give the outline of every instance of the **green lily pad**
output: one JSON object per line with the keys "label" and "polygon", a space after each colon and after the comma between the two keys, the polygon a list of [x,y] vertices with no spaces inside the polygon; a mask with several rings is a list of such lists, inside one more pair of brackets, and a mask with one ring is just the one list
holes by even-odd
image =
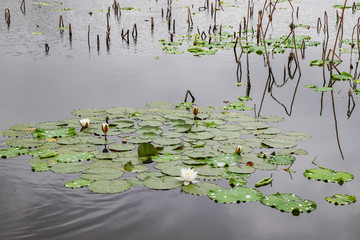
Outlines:
{"label": "green lily pad", "polygon": [[217,202],[224,203],[233,203],[248,202],[252,202],[260,200],[263,196],[263,195],[259,190],[251,188],[243,187],[234,187],[236,188],[229,189],[221,188],[209,191],[208,196],[211,199]]}
{"label": "green lily pad", "polygon": [[239,166],[238,165],[234,166],[230,166],[228,169],[228,171],[235,173],[248,174],[253,173],[255,170],[256,169],[250,166],[247,166],[243,164]]}
{"label": "green lily pad", "polygon": [[30,152],[31,151],[25,148],[21,147],[19,148],[12,148],[0,149],[0,158],[9,158],[16,157],[20,155],[26,154]]}
{"label": "green lily pad", "polygon": [[272,183],[273,179],[273,178],[271,175],[270,177],[261,179],[260,181],[255,184],[255,187],[259,187],[267,185]]}
{"label": "green lily pad", "polygon": [[348,195],[336,194],[332,196],[328,196],[324,199],[327,201],[336,205],[348,205],[348,204],[356,202],[356,197],[354,196]]}
{"label": "green lily pad", "polygon": [[221,176],[226,170],[223,168],[214,168],[209,165],[204,165],[202,166],[198,166],[194,167],[194,169],[196,172],[197,170],[199,175],[210,176]]}
{"label": "green lily pad", "polygon": [[122,152],[123,151],[129,151],[133,150],[136,146],[137,145],[129,144],[123,144],[119,143],[117,144],[113,144],[109,146],[109,149],[112,151]]}
{"label": "green lily pad", "polygon": [[265,115],[264,116],[260,116],[257,120],[263,122],[271,122],[273,123],[280,122],[284,121],[284,118],[279,116]]}
{"label": "green lily pad", "polygon": [[33,132],[35,129],[35,125],[33,124],[15,124],[10,127],[10,130],[25,132]]}
{"label": "green lily pad", "polygon": [[354,78],[351,74],[346,72],[342,72],[341,74],[334,74],[332,75],[332,79],[336,81],[341,81],[352,80]]}
{"label": "green lily pad", "polygon": [[74,162],[72,163],[59,163],[55,165],[53,165],[51,169],[53,172],[60,173],[72,173],[81,172],[87,169],[88,167],[89,166],[79,162]]}
{"label": "green lily pad", "polygon": [[106,152],[104,153],[100,152],[102,153],[98,153],[94,156],[98,159],[103,160],[112,160],[119,157],[118,153],[112,152]]}
{"label": "green lily pad", "polygon": [[88,188],[93,192],[98,193],[117,193],[124,192],[131,188],[132,184],[127,181],[123,180],[98,180],[90,184]]}
{"label": "green lily pad", "polygon": [[76,131],[74,127],[68,129],[66,128],[62,128],[54,130],[40,129],[35,129],[35,131],[31,134],[36,138],[52,138],[65,137],[69,137],[77,135]]}
{"label": "green lily pad", "polygon": [[151,144],[147,143],[142,143],[144,144],[139,145],[138,150],[138,156],[141,157],[149,157],[158,155],[158,152],[156,148]]}
{"label": "green lily pad", "polygon": [[224,173],[221,176],[226,179],[230,179],[231,177],[240,178],[247,178],[251,175],[250,174],[236,173],[228,171]]}
{"label": "green lily pad", "polygon": [[36,163],[32,165],[32,171],[36,172],[40,172],[47,171],[51,169],[51,165],[44,163]]}
{"label": "green lily pad", "polygon": [[165,138],[158,138],[154,140],[153,139],[154,144],[158,145],[163,146],[178,145],[182,143],[182,140],[177,138],[169,138],[171,139]]}
{"label": "green lily pad", "polygon": [[151,189],[162,190],[173,189],[179,187],[184,183],[181,181],[176,180],[174,177],[170,176],[165,176],[163,177],[149,177],[145,178],[143,182],[145,186]]}
{"label": "green lily pad", "polygon": [[314,88],[315,91],[322,92],[328,92],[334,90],[334,88],[330,87],[318,87]]}
{"label": "green lily pad", "polygon": [[152,160],[156,162],[166,162],[177,161],[181,159],[181,157],[177,155],[169,154],[166,154],[162,155],[152,156]]}
{"label": "green lily pad", "polygon": [[340,171],[336,172],[333,170],[320,167],[318,168],[310,169],[306,169],[304,173],[304,176],[309,179],[312,179],[320,181],[329,182],[336,182],[340,185],[341,185],[345,182],[351,181],[354,177],[352,174]]}
{"label": "green lily pad", "polygon": [[292,154],[301,155],[307,155],[308,153],[307,151],[302,149],[297,149],[291,148],[289,149],[283,149],[279,150],[279,154],[282,155],[288,155]]}
{"label": "green lily pad", "polygon": [[216,184],[212,183],[204,182],[200,182],[195,184],[191,183],[192,184],[182,186],[182,190],[187,193],[190,194],[194,195],[203,196],[207,195],[210,190],[214,190],[220,188],[220,186]]}
{"label": "green lily pad", "polygon": [[123,176],[124,172],[118,169],[108,168],[90,168],[86,170],[85,170],[83,174],[81,176],[82,179],[87,179],[92,181],[97,180],[107,180],[121,178],[119,177]]}
{"label": "green lily pad", "polygon": [[169,102],[150,102],[146,104],[147,107],[152,108],[169,108],[173,106],[173,104]]}
{"label": "green lily pad", "polygon": [[274,137],[270,139],[266,139],[262,141],[263,144],[270,147],[275,148],[291,148],[297,145],[295,141],[290,139],[285,139],[278,137]]}
{"label": "green lily pad", "polygon": [[274,207],[279,210],[283,212],[287,212],[291,213],[296,216],[300,214],[301,213],[306,212],[310,213],[310,212],[315,210],[317,206],[316,203],[310,200],[303,200],[299,197],[293,194],[285,193],[281,193],[277,192],[279,193],[264,196],[260,201],[263,205],[271,207]]}
{"label": "green lily pad", "polygon": [[[38,156],[40,158],[44,158],[53,157],[57,155],[59,153],[55,152],[57,151],[46,149],[42,150],[37,150],[29,152],[29,155],[34,156]],[[0,151],[0,157],[1,155],[1,149]]]}
{"label": "green lily pad", "polygon": [[58,144],[65,145],[73,145],[77,144],[81,142],[81,139],[72,137],[65,137],[63,138],[59,138],[57,141]]}
{"label": "green lily pad", "polygon": [[248,181],[241,177],[237,177],[233,176],[229,178],[229,184],[232,188],[233,187],[245,186],[247,182]]}
{"label": "green lily pad", "polygon": [[201,140],[205,140],[213,138],[214,136],[213,134],[206,132],[198,132],[194,133],[192,132],[187,134],[184,136],[190,139]]}
{"label": "green lily pad", "polygon": [[91,152],[85,152],[83,153],[79,152],[75,152],[77,153],[67,154],[60,154],[54,157],[54,158],[57,162],[68,163],[79,161],[85,161],[90,160],[94,158],[95,158],[95,154]]}
{"label": "green lily pad", "polygon": [[146,172],[142,172],[136,175],[137,178],[141,180],[143,180],[147,178],[148,177],[160,177],[164,176],[164,174],[160,172],[152,171],[148,171]]}
{"label": "green lily pad", "polygon": [[78,179],[76,180],[70,181],[65,183],[64,186],[68,188],[75,189],[85,187],[91,184],[92,182],[88,180],[84,179]]}
{"label": "green lily pad", "polygon": [[72,111],[71,114],[75,116],[84,117],[89,117],[105,115],[106,113],[107,112],[103,109],[91,108],[87,109],[80,109]]}
{"label": "green lily pad", "polygon": [[211,165],[213,167],[223,167],[235,165],[240,163],[240,161],[241,157],[236,153],[232,153],[234,154],[225,154],[214,157],[215,158],[205,159],[205,161],[206,163]]}
{"label": "green lily pad", "polygon": [[18,138],[16,139],[11,139],[5,140],[5,142],[8,146],[13,147],[18,147],[30,148],[39,147],[43,145],[46,141],[42,139],[32,138]]}
{"label": "green lily pad", "polygon": [[271,156],[268,161],[270,162],[268,163],[279,165],[290,165],[294,163],[292,162],[294,162],[296,158],[292,156],[286,155],[274,155],[276,156]]}
{"label": "green lily pad", "polygon": [[2,134],[3,136],[12,138],[19,137],[23,137],[29,134],[31,132],[14,131],[16,130],[6,129],[8,130],[4,130],[1,132],[1,136]]}

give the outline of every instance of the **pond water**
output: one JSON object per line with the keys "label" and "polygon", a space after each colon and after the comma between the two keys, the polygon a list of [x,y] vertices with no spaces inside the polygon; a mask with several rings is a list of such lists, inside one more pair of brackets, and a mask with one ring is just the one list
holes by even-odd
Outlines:
{"label": "pond water", "polygon": [[[189,238],[204,239],[317,239],[358,239],[360,235],[358,224],[360,217],[359,202],[345,206],[336,206],[325,201],[325,197],[339,193],[360,196],[359,183],[358,139],[359,99],[354,93],[355,109],[348,118],[348,93],[351,88],[347,81],[335,83],[333,93],[325,92],[323,98],[323,108],[321,116],[321,93],[302,86],[309,84],[323,85],[322,67],[310,67],[310,60],[321,59],[322,45],[307,48],[305,60],[300,58],[301,76],[298,84],[298,74],[282,87],[274,87],[272,93],[289,111],[293,100],[290,117],[281,105],[266,92],[260,115],[275,115],[285,117],[285,121],[271,125],[286,131],[300,131],[312,135],[311,139],[300,143],[297,148],[308,150],[307,156],[298,156],[291,168],[297,172],[290,174],[281,170],[273,171],[273,184],[260,189],[264,195],[278,192],[291,193],[316,202],[318,208],[310,213],[303,213],[297,216],[264,206],[260,202],[235,204],[216,203],[205,196],[193,196],[177,190],[157,191],[142,187],[135,187],[123,193],[115,194],[95,194],[86,188],[75,190],[64,188],[64,183],[77,178],[80,174],[58,174],[51,172],[32,172],[26,156],[0,160],[0,239],[148,239],[182,239]],[[6,129],[16,123],[35,123],[72,118],[71,111],[82,108],[106,108],[118,106],[143,107],[149,101],[167,101],[177,104],[181,103],[187,90],[193,92],[197,106],[224,106],[223,101],[236,101],[238,97],[246,95],[247,87],[238,85],[233,50],[219,50],[215,55],[195,57],[183,47],[185,54],[167,54],[161,49],[162,45],[159,39],[169,40],[168,26],[161,14],[162,7],[166,15],[167,1],[120,1],[121,7],[135,7],[129,11],[123,10],[120,20],[116,19],[111,8],[111,38],[110,49],[106,50],[106,12],[97,10],[105,10],[113,4],[112,0],[84,1],[59,1],[45,0],[50,6],[33,4],[37,1],[26,1],[26,15],[19,10],[21,1],[1,0],[0,9],[10,8],[11,22],[9,28],[1,15],[0,28],[0,60],[1,70],[0,93],[0,129]],[[323,20],[324,10],[329,16],[329,48],[333,47],[337,29],[335,4],[344,4],[339,0],[329,2],[324,0],[316,1],[293,1],[294,8],[299,7],[299,17],[295,19],[295,24],[311,25],[310,29],[296,28],[296,34],[310,35],[314,41],[322,42],[324,38],[323,30],[317,33],[316,24],[319,17]],[[249,96],[253,99],[250,104],[258,113],[268,74],[263,56],[252,53],[248,55],[251,84]],[[311,163],[315,158],[318,165],[339,171],[345,171],[355,175],[353,180],[342,185],[308,180],[303,175],[305,170],[316,166]],[[231,34],[247,14],[247,1],[225,1],[240,7],[231,7],[223,2],[224,11],[217,11],[217,23],[233,27]],[[268,37],[277,38],[290,32],[288,26],[291,22],[291,10],[289,3],[279,3],[269,30]],[[176,21],[176,34],[183,35],[188,34],[186,6],[190,6],[193,13],[205,3],[197,1],[180,0],[172,3],[172,16]],[[283,79],[283,69],[291,52],[288,48],[283,54],[275,54],[270,60],[275,77],[279,84]],[[197,28],[206,32],[213,21],[208,10],[193,15],[194,27],[191,34],[196,34]],[[343,39],[349,39],[360,13],[345,9]],[[350,63],[356,64],[357,54],[341,53],[342,62],[338,70],[350,72]],[[136,22],[139,36],[135,42],[130,35],[129,43],[121,39],[121,29],[131,29]],[[248,180],[247,186],[252,187],[259,180],[270,175],[265,171],[257,171]],[[70,42],[67,29],[63,33],[57,28],[62,14],[66,27],[71,22],[73,35]],[[257,11],[263,7],[264,1],[254,1],[254,17],[248,24],[256,29]],[[242,82],[246,82],[246,54],[241,58],[243,71]],[[336,127],[344,158],[342,159],[337,140]],[[100,51],[96,46],[96,35],[100,35]],[[154,28],[151,32],[150,17],[154,17]],[[71,7],[72,11],[50,11]],[[90,25],[90,50],[88,44],[88,25]],[[49,45],[49,53],[45,52],[45,43]],[[248,115],[254,116],[254,111],[246,111]],[[226,181],[219,183],[224,187],[228,186]],[[7,148],[2,142],[0,148]],[[1,142],[7,138],[1,137]]]}

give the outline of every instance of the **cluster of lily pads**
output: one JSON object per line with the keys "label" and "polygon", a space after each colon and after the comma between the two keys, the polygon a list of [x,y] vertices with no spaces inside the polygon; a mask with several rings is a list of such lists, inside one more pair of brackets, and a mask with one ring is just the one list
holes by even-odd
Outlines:
{"label": "cluster of lily pads", "polygon": [[[237,47],[242,49],[243,53],[254,53],[261,55],[265,53],[265,47],[262,43],[257,45],[256,40],[256,31],[252,31],[245,36],[245,32],[243,32],[243,36],[239,38],[239,42],[235,42],[234,35],[223,30],[220,34],[212,34],[205,38],[203,37],[205,33],[201,34],[187,35],[177,35],[179,41],[175,42],[166,42],[164,38],[159,40],[162,44],[162,50],[170,54],[180,54],[184,53],[184,49],[180,49],[184,42],[189,42],[187,51],[194,54],[194,56],[209,55],[214,55],[219,50],[233,49],[236,43]],[[284,53],[286,49],[291,49],[295,47],[293,37],[281,36],[280,38],[268,39],[265,40],[266,46],[266,50],[269,54]],[[311,37],[307,35],[296,35],[295,40],[296,48],[300,49],[312,46],[316,46],[321,43],[317,41],[310,41]],[[232,29],[232,26],[224,26]]]}
{"label": "cluster of lily pads", "polygon": [[[256,118],[225,106],[220,112],[213,107],[194,107],[193,103],[183,103],[173,109],[171,103],[163,102],[152,102],[147,104],[147,108],[114,107],[106,109],[98,109],[92,108],[75,110],[71,113],[77,117],[59,121],[34,124],[16,124],[1,133],[10,138],[4,141],[9,147],[0,150],[0,158],[12,158],[26,154],[32,157],[28,162],[34,172],[50,171],[63,174],[71,173],[80,176],[64,184],[68,188],[72,189],[86,187],[92,192],[101,193],[119,193],[138,186],[144,186],[151,189],[164,190],[181,187],[184,192],[195,195],[206,195],[214,201],[224,203],[234,203],[259,201],[266,206],[274,207],[281,211],[290,212],[296,215],[302,212],[310,212],[316,209],[316,203],[310,200],[303,200],[294,194],[284,193],[276,193],[264,196],[258,188],[272,183],[273,175],[260,181],[253,187],[246,187],[248,177],[255,171],[275,171],[281,166],[291,166],[296,159],[294,155],[306,155],[307,151],[294,148],[298,141],[309,139],[310,135],[300,132],[284,131],[268,124],[283,121],[281,116],[263,116]],[[307,178],[342,183],[352,180],[353,175],[322,168],[308,169],[304,174]],[[328,201],[341,203],[356,198],[335,196]],[[229,181],[229,188],[222,188],[215,181]],[[282,169],[291,172],[290,167]],[[272,153],[262,153],[270,149]]]}

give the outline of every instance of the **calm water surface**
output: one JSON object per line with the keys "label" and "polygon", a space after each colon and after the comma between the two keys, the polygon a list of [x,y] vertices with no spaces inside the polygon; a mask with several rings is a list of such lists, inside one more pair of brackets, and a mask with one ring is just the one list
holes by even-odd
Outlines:
{"label": "calm water surface", "polygon": [[[300,59],[302,74],[296,93],[291,116],[287,115],[283,107],[266,94],[261,114],[287,117],[284,122],[272,125],[287,131],[302,131],[310,134],[313,139],[299,143],[298,148],[305,149],[310,153],[306,156],[298,156],[292,168],[296,171],[291,177],[284,171],[273,171],[274,185],[261,188],[264,195],[278,192],[293,193],[304,199],[311,199],[317,203],[317,209],[309,214],[304,213],[297,217],[264,206],[258,202],[241,204],[217,204],[207,198],[188,195],[178,190],[158,191],[137,187],[123,193],[106,195],[92,193],[88,189],[72,190],[64,187],[63,183],[77,178],[79,174],[32,173],[25,157],[0,161],[0,239],[188,239],[268,239],[285,240],[360,239],[360,210],[358,202],[347,206],[335,206],[325,202],[324,197],[339,193],[360,196],[359,184],[360,164],[358,157],[359,132],[358,127],[359,112],[356,105],[351,117],[347,118],[349,83],[335,83],[334,100],[340,141],[345,159],[341,158],[337,144],[331,94],[324,94],[324,108],[320,117],[321,94],[302,86],[308,84],[322,85],[322,68],[309,67],[310,60],[321,58],[321,46],[306,49],[306,59]],[[32,1],[26,1],[26,15],[22,14],[19,8],[21,1],[1,0],[0,11],[9,8],[11,12],[11,24],[9,29],[0,14],[0,62],[1,70],[0,93],[0,129],[5,129],[16,123],[34,123],[72,118],[70,111],[80,108],[105,108],[117,106],[142,107],[149,101],[169,101],[177,104],[182,103],[186,90],[190,89],[195,96],[198,106],[223,106],[223,100],[235,101],[237,97],[246,95],[246,86],[237,87],[236,66],[232,50],[220,50],[213,56],[195,57],[186,52],[181,55],[164,54],[158,39],[169,39],[167,24],[161,18],[161,7],[166,11],[167,2],[163,1],[121,1],[122,6],[131,6],[141,11],[124,11],[119,21],[111,14],[111,44],[109,52],[105,48],[106,14],[97,10],[106,10],[114,1],[76,1],[64,0],[62,5],[56,1],[42,1],[55,6],[38,6]],[[316,21],[326,10],[329,16],[330,46],[333,46],[336,28],[336,9],[331,7],[344,1],[314,1],[305,0],[293,2],[295,8],[300,6],[298,24],[309,24],[311,29],[297,29],[297,34],[309,34],[315,40],[322,42],[324,33],[316,34]],[[341,186],[334,184],[307,180],[302,174],[306,169],[315,167],[311,163],[316,156],[319,165],[332,169],[349,172],[355,175],[354,180]],[[250,53],[249,58],[252,103],[259,109],[267,75],[262,56]],[[280,3],[268,36],[275,37],[288,34],[291,12],[288,3]],[[178,1],[172,3],[177,34],[187,34],[187,10],[184,6],[193,4],[192,13],[204,3],[200,1]],[[241,7],[237,8],[224,7],[224,12],[218,11],[218,23],[235,26],[246,16],[247,1],[229,1]],[[273,95],[289,109],[297,81],[297,77],[281,88],[274,87]],[[289,55],[289,50],[283,54],[275,55],[271,62],[277,81],[282,82],[283,67]],[[344,39],[349,38],[360,14],[347,9],[345,15]],[[212,19],[209,13],[193,14],[195,29],[207,30]],[[138,27],[138,38],[135,43],[130,37],[129,45],[120,38],[121,29],[131,29],[135,22]],[[73,37],[71,44],[66,30],[62,35],[57,28],[60,14],[64,17],[65,25],[72,23]],[[247,186],[251,187],[269,173],[258,171],[250,177]],[[349,71],[350,54],[342,54],[343,62],[339,67],[341,71]],[[91,25],[90,49],[87,42],[87,25]],[[74,8],[68,12],[49,11],[53,8]],[[263,5],[263,1],[255,1],[255,14]],[[99,33],[101,41],[100,52],[96,48],[96,37]],[[154,32],[150,30],[150,16],[155,18]],[[48,55],[44,50],[45,42],[51,47]],[[30,32],[41,32],[45,35],[31,35]],[[354,94],[355,104],[359,103],[358,97]],[[256,16],[250,25],[256,26]],[[227,182],[220,182],[223,187],[227,186]],[[0,148],[7,147],[2,142]]]}

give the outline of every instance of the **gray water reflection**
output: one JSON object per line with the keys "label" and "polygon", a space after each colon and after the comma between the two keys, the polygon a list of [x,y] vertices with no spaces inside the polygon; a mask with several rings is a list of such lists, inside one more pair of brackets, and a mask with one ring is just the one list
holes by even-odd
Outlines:
{"label": "gray water reflection", "polygon": [[[217,239],[221,238],[234,239],[358,239],[360,235],[358,225],[360,210],[358,203],[343,207],[331,205],[324,201],[325,196],[341,193],[360,196],[358,175],[360,164],[357,160],[358,127],[359,111],[355,110],[350,119],[346,117],[348,84],[337,84],[334,96],[341,143],[346,160],[342,160],[337,146],[330,94],[325,94],[323,115],[319,117],[320,107],[320,94],[301,86],[322,81],[322,68],[309,68],[309,60],[321,58],[320,48],[308,48],[306,52],[306,59],[301,61],[302,77],[296,94],[293,113],[283,123],[273,125],[285,130],[302,131],[313,135],[311,140],[302,143],[297,147],[308,150],[309,156],[298,157],[292,168],[297,172],[292,174],[293,181],[285,171],[275,171],[273,187],[265,187],[260,190],[265,194],[280,192],[290,192],[314,201],[319,205],[316,211],[296,217],[265,207],[259,203],[218,205],[205,197],[190,196],[177,190],[165,191],[156,191],[138,187],[124,193],[111,195],[94,194],[86,189],[70,190],[63,187],[64,182],[75,179],[76,175],[31,172],[26,158],[0,161],[0,239],[172,239],[197,238]],[[17,1],[3,0],[0,4],[0,9],[11,8],[12,22],[8,30],[4,22],[0,24],[0,59],[1,73],[0,92],[0,128],[4,129],[15,123],[53,121],[71,117],[70,112],[75,109],[93,107],[105,108],[117,106],[142,107],[148,101],[169,101],[177,104],[182,101],[186,90],[190,89],[195,96],[198,106],[221,106],[224,100],[235,100],[246,93],[246,88],[236,86],[236,65],[232,51],[219,51],[216,55],[197,58],[187,54],[174,56],[164,54],[157,39],[168,38],[167,26],[161,19],[161,8],[166,8],[166,2],[148,1],[144,7],[144,2],[122,1],[123,6],[132,5],[143,10],[133,13],[124,11],[120,21],[111,17],[111,49],[107,52],[105,46],[106,21],[105,14],[95,11],[109,7],[113,1],[63,1],[65,7],[73,7],[75,11],[49,13],[48,8],[27,3],[26,15],[21,14]],[[342,186],[307,180],[302,175],[305,169],[315,167],[310,162],[317,156],[318,164],[329,168],[353,173],[356,177],[353,181]],[[330,4],[325,1],[314,2],[306,0],[299,4],[301,8],[298,22],[315,26],[317,17],[323,17],[323,10],[328,11],[330,33],[335,31],[335,10],[330,5],[344,3],[338,0]],[[258,108],[267,76],[262,57],[252,54],[249,59],[252,85],[250,94]],[[289,23],[289,8],[276,10],[270,36],[276,37],[290,32],[286,27]],[[225,25],[237,25],[246,14],[246,6],[238,9],[225,8],[226,14],[219,13],[217,20]],[[297,79],[291,80],[282,88],[274,88],[273,93],[289,108]],[[262,114],[287,116],[282,107],[266,94]],[[276,56],[271,60],[275,77],[281,80],[288,53]],[[127,44],[120,39],[121,29],[129,29],[137,22],[139,34],[136,45],[132,40]],[[174,12],[178,34],[187,34],[186,10]],[[62,14],[66,23],[71,23],[74,33],[71,45],[66,31],[61,35],[57,28],[58,18]],[[345,36],[349,37],[359,15],[348,12],[345,19]],[[211,18],[207,15],[196,14],[193,19],[200,29],[207,29]],[[315,40],[322,41],[323,33],[316,34],[316,30],[297,29],[297,34],[311,34]],[[263,177],[268,177],[268,172],[256,172],[249,180],[248,186],[252,186]],[[87,44],[87,25],[91,25],[91,46],[90,53]],[[148,19],[155,15],[155,29],[151,34]],[[101,48],[99,54],[96,49],[96,34],[101,35]],[[198,6],[204,4],[191,1],[182,1],[172,6],[193,3]],[[44,50],[44,43],[49,43],[50,49],[48,56]],[[263,1],[255,1],[256,9],[262,8]],[[349,55],[344,54],[345,66],[349,65]],[[29,32],[44,32],[44,35],[34,36]],[[234,1],[244,6],[247,1]],[[154,60],[154,56],[160,56],[160,60]],[[88,11],[94,12],[91,18]],[[335,36],[331,35],[330,44]],[[252,26],[256,25],[255,17]]]}

